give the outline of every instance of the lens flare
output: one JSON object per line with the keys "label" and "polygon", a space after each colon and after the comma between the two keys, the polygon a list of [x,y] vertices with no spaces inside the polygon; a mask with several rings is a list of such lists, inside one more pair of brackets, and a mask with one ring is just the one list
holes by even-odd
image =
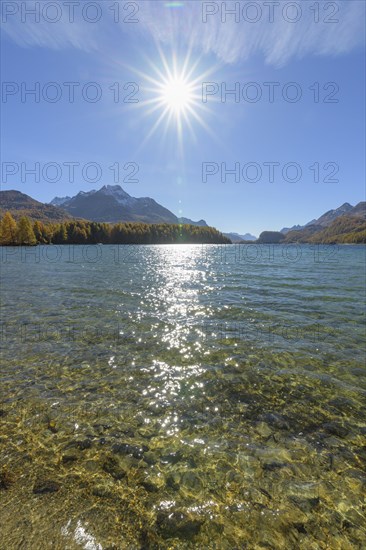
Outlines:
{"label": "lens flare", "polygon": [[144,147],[158,129],[162,130],[160,138],[163,138],[175,128],[178,140],[179,150],[183,153],[183,141],[187,133],[195,140],[195,126],[204,128],[211,136],[215,138],[208,124],[208,116],[212,113],[202,98],[202,87],[209,77],[217,68],[212,66],[208,69],[204,70],[199,69],[201,59],[196,57],[193,61],[190,51],[186,52],[185,57],[181,58],[173,51],[169,59],[157,45],[158,55],[153,62],[151,58],[146,59],[147,67],[145,71],[141,72],[131,67],[129,68],[140,77],[142,84],[140,90],[143,99],[136,104],[146,117],[154,119],[153,123],[140,146],[140,149]]}

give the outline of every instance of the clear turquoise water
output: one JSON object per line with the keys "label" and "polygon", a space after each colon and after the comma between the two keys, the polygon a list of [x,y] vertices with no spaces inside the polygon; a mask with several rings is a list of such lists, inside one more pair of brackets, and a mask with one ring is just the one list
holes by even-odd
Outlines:
{"label": "clear turquoise water", "polygon": [[365,547],[366,433],[365,303],[365,246],[190,246],[166,246],[2,248],[2,355],[0,413],[0,442],[1,548],[97,548],[212,548],[349,549]]}

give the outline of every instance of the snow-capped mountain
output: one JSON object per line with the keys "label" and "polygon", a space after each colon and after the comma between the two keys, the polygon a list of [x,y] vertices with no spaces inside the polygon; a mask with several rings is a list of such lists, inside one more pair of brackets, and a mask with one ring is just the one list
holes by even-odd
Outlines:
{"label": "snow-capped mountain", "polygon": [[224,233],[224,235],[228,237],[232,242],[233,243],[238,243],[244,241],[254,241],[258,238],[253,235],[249,233],[244,234],[240,234],[233,232],[229,233]]}
{"label": "snow-capped mountain", "polygon": [[60,206],[65,202],[71,198],[72,197],[67,196],[65,197],[56,197],[52,200],[50,204],[54,206]]}
{"label": "snow-capped mountain", "polygon": [[86,192],[80,191],[76,196],[63,198],[57,197],[51,201],[52,205],[62,206],[62,208],[72,216],[87,219],[92,221],[107,222],[137,221],[148,223],[178,223],[178,218],[171,212],[149,197],[137,198],[131,196],[118,185],[105,185],[100,189]]}

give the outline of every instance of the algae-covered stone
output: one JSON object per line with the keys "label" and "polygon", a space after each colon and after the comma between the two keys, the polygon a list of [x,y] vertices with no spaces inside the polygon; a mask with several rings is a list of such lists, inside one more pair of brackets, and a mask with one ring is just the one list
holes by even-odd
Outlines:
{"label": "algae-covered stone", "polygon": [[141,481],[141,485],[149,492],[157,492],[162,489],[165,485],[165,482],[163,476],[153,475],[148,475]]}
{"label": "algae-covered stone", "polygon": [[272,431],[266,422],[258,422],[256,425],[255,429],[258,434],[263,437],[268,438],[272,433]]}
{"label": "algae-covered stone", "polygon": [[290,426],[288,421],[283,415],[276,413],[266,413],[263,417],[263,421],[265,422],[274,428],[278,430],[289,430]]}
{"label": "algae-covered stone", "polygon": [[332,422],[327,422],[322,425],[322,429],[328,434],[334,435],[338,437],[343,438],[347,436],[348,434],[348,430],[341,424],[337,422],[331,421]]}
{"label": "algae-covered stone", "polygon": [[138,429],[138,434],[142,437],[147,438],[145,439],[150,439],[156,435],[156,431],[153,428],[144,426]]}
{"label": "algae-covered stone", "polygon": [[113,496],[111,491],[107,488],[103,486],[97,486],[92,489],[92,494],[100,498],[110,498]]}
{"label": "algae-covered stone", "polygon": [[37,480],[33,488],[33,493],[36,494],[42,494],[53,493],[59,491],[60,487],[59,483],[56,482],[52,480]]}
{"label": "algae-covered stone", "polygon": [[116,457],[110,456],[104,459],[102,466],[103,470],[109,474],[115,479],[118,480],[122,479],[126,476],[126,472],[120,465],[119,461]]}
{"label": "algae-covered stone", "polygon": [[65,465],[70,464],[77,461],[78,460],[78,456],[74,453],[65,453],[62,457],[62,463]]}
{"label": "algae-covered stone", "polygon": [[119,443],[112,446],[112,450],[115,454],[130,455],[137,459],[141,459],[144,457],[144,453],[150,449],[145,445],[138,446],[126,443]]}
{"label": "algae-covered stone", "polygon": [[274,471],[280,469],[281,469],[287,466],[286,463],[284,463],[276,461],[269,461],[271,462],[266,462],[262,464],[262,466],[263,470],[268,471]]}
{"label": "algae-covered stone", "polygon": [[180,480],[181,478],[179,473],[175,472],[174,472],[170,474],[169,474],[167,478],[166,483],[167,487],[174,490],[174,491],[178,491],[180,487]]}
{"label": "algae-covered stone", "polygon": [[313,498],[305,498],[296,496],[292,496],[288,498],[302,511],[306,513],[310,512],[319,506],[320,502],[320,501],[319,497]]}
{"label": "algae-covered stone", "polygon": [[183,488],[184,489],[188,490],[189,493],[198,493],[202,491],[203,489],[203,482],[201,479],[195,472],[191,471],[185,471],[181,477],[181,484]]}
{"label": "algae-covered stone", "polygon": [[85,470],[86,470],[93,473],[97,472],[99,469],[99,465],[97,461],[93,460],[89,460],[85,462],[84,465]]}
{"label": "algae-covered stone", "polygon": [[7,469],[3,468],[3,469],[0,473],[0,490],[2,489],[4,490],[9,489],[14,480],[13,476]]}
{"label": "algae-covered stone", "polygon": [[81,450],[85,450],[91,448],[92,446],[92,441],[89,439],[85,439],[76,442],[76,446]]}
{"label": "algae-covered stone", "polygon": [[184,459],[183,453],[179,450],[178,451],[169,453],[164,455],[160,458],[161,463],[166,464],[176,464]]}
{"label": "algae-covered stone", "polygon": [[165,538],[177,538],[189,540],[195,537],[200,531],[203,521],[202,519],[190,517],[187,513],[178,510],[174,511],[169,509],[158,512],[156,523],[159,533]]}
{"label": "algae-covered stone", "polygon": [[149,451],[145,453],[144,452],[143,459],[147,464],[152,465],[156,464],[158,460],[158,459],[157,455],[153,452],[151,451]]}
{"label": "algae-covered stone", "polygon": [[55,420],[49,420],[48,424],[48,428],[52,433],[56,433],[58,432],[58,428],[57,428]]}

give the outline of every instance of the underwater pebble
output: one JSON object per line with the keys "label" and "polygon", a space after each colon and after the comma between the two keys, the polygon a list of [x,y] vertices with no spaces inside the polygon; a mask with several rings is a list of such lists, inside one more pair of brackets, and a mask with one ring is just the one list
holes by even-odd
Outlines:
{"label": "underwater pebble", "polygon": [[92,489],[92,494],[95,496],[102,498],[110,498],[113,496],[111,492],[106,488],[102,486],[97,486]]}
{"label": "underwater pebble", "polygon": [[176,464],[184,459],[183,454],[180,450],[175,452],[171,453],[161,456],[160,461],[164,464]]}
{"label": "underwater pebble", "polygon": [[161,535],[165,538],[177,537],[181,539],[191,539],[196,536],[199,532],[204,521],[200,519],[192,519],[184,512],[178,511],[164,510],[159,512],[158,513],[156,523],[158,529]]}
{"label": "underwater pebble", "polygon": [[340,424],[336,422],[327,422],[322,425],[322,429],[327,433],[343,438],[347,436],[348,434],[348,430]]}
{"label": "underwater pebble", "polygon": [[76,446],[81,450],[85,450],[90,448],[92,447],[92,443],[90,439],[84,439],[86,440],[78,441],[76,442]]}
{"label": "underwater pebble", "polygon": [[158,460],[157,456],[151,451],[149,451],[145,453],[144,452],[143,459],[147,464],[152,465],[156,464]]}
{"label": "underwater pebble", "polygon": [[112,447],[112,451],[117,454],[131,455],[135,458],[138,459],[142,459],[145,452],[146,452],[150,449],[148,447],[144,445],[140,447],[138,446],[125,443],[121,443],[119,444],[114,444]]}
{"label": "underwater pebble", "polygon": [[165,485],[164,477],[155,475],[150,475],[152,476],[147,476],[141,483],[141,484],[146,490],[146,491],[155,493],[162,489]]}
{"label": "underwater pebble", "polygon": [[78,460],[78,456],[70,453],[71,454],[64,454],[61,459],[63,464],[69,464]]}
{"label": "underwater pebble", "polygon": [[274,461],[270,462],[262,464],[262,466],[263,470],[268,471],[273,471],[286,467],[287,465],[286,463],[276,462],[277,461]]}
{"label": "underwater pebble", "polygon": [[5,471],[0,472],[0,490],[5,490],[9,489],[12,483],[14,482],[13,477],[10,472],[8,472],[7,470]]}
{"label": "underwater pebble", "polygon": [[289,430],[290,426],[287,420],[281,415],[277,413],[268,413],[262,416],[263,419],[266,423],[275,428],[281,430]]}
{"label": "underwater pebble", "polygon": [[52,480],[37,480],[33,488],[33,493],[36,494],[42,494],[53,493],[59,491],[60,487],[60,485],[56,482]]}
{"label": "underwater pebble", "polygon": [[103,470],[112,476],[114,479],[119,480],[123,478],[127,475],[125,470],[120,466],[119,462],[116,458],[111,456],[112,457],[107,457],[104,461],[102,465]]}
{"label": "underwater pebble", "polygon": [[319,497],[313,498],[306,498],[295,496],[294,495],[289,497],[289,500],[295,504],[302,511],[306,513],[306,512],[310,512],[320,505],[320,499]]}

